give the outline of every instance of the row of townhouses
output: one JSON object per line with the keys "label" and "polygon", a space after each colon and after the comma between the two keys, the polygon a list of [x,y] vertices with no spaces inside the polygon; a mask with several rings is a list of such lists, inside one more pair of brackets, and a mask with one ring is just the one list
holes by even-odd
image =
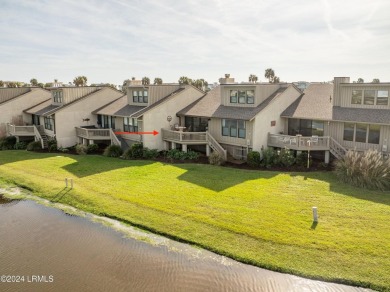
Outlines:
{"label": "row of townhouses", "polygon": [[[68,147],[80,143],[86,144],[97,143],[117,144],[124,148],[129,147],[132,143],[141,142],[148,148],[162,150],[177,148],[186,151],[190,148],[205,152],[208,156],[213,151],[217,151],[225,158],[245,159],[248,152],[252,150],[259,151],[268,147],[287,148],[298,151],[314,151],[322,156],[327,163],[332,155],[337,158],[342,157],[348,149],[363,151],[370,148],[376,149],[388,155],[390,151],[390,110],[389,99],[390,83],[351,83],[349,77],[335,77],[332,83],[313,83],[303,91],[293,84],[238,83],[227,74],[214,89],[206,93],[190,85],[169,84],[155,85],[142,85],[141,80],[131,80],[128,86],[126,95],[109,87],[58,87],[47,90],[39,88],[0,88],[0,126],[5,130],[6,134],[15,136],[19,139],[36,139],[45,148],[49,139],[56,139],[59,147]],[[160,135],[149,135],[129,134],[129,132],[151,132],[157,130]]]}

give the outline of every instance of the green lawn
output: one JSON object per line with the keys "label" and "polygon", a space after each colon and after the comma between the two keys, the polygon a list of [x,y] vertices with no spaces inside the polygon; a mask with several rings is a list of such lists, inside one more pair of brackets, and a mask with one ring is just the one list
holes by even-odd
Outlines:
{"label": "green lawn", "polygon": [[[41,197],[71,205],[89,212],[110,216],[173,238],[189,242],[242,261],[266,268],[314,278],[363,286],[381,290],[390,290],[390,194],[360,189],[339,183],[331,172],[303,173],[285,173],[262,171],[248,171],[206,165],[188,164],[172,165],[149,161],[129,161],[99,156],[79,156],[33,153],[25,151],[0,151],[0,176],[4,182],[25,186]],[[312,206],[318,207],[320,217],[318,225],[312,224]],[[75,186],[72,190],[64,189],[64,177],[73,178]]]}

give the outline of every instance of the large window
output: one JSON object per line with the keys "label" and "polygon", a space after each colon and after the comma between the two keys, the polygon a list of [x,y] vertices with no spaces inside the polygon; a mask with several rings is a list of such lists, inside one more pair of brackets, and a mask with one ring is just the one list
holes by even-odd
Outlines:
{"label": "large window", "polygon": [[344,123],[344,133],[343,140],[346,141],[353,141],[357,142],[375,144],[379,144],[380,136],[380,126],[378,125],[359,124],[358,122],[357,124],[351,123]]}
{"label": "large window", "polygon": [[241,120],[226,119],[222,119],[222,136],[236,137],[239,138],[245,138],[246,136],[245,121]]}
{"label": "large window", "polygon": [[115,117],[111,116],[103,115],[98,115],[97,123],[103,128],[110,128],[115,129]]}
{"label": "large window", "polygon": [[322,121],[313,120],[299,119],[289,119],[288,122],[288,135],[290,135],[294,136],[298,134],[299,134],[303,136],[323,136],[324,134],[324,122]]}
{"label": "large window", "polygon": [[388,105],[389,101],[388,102],[389,96],[389,91],[387,90],[352,90],[352,93],[351,104],[360,104],[369,105]]}
{"label": "large window", "polygon": [[124,118],[124,131],[127,132],[138,132],[138,120],[135,118]]}
{"label": "large window", "polygon": [[194,117],[185,117],[185,126],[187,131],[192,132],[203,132],[207,131],[208,127],[208,118]]}
{"label": "large window", "polygon": [[148,91],[146,90],[133,90],[133,102],[138,103],[148,103]]}
{"label": "large window", "polygon": [[53,93],[53,98],[54,102],[61,103],[63,102],[63,92],[61,91],[55,91],[51,92]]}
{"label": "large window", "polygon": [[254,90],[230,90],[230,103],[251,104],[254,104]]}
{"label": "large window", "polygon": [[54,131],[54,119],[51,117],[44,117],[44,125],[45,129],[49,130]]}
{"label": "large window", "polygon": [[32,117],[32,124],[35,125],[40,125],[40,120],[39,116],[33,114]]}

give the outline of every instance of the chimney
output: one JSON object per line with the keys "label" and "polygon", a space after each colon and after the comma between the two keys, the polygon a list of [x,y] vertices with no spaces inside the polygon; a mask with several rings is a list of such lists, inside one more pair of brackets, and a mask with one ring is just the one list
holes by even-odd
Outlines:
{"label": "chimney", "polygon": [[341,101],[341,84],[344,83],[350,83],[350,77],[334,77],[333,86],[333,105],[335,106],[339,106]]}
{"label": "chimney", "polygon": [[230,74],[225,74],[225,77],[224,78],[220,78],[219,81],[220,84],[233,84],[235,83],[235,79],[234,78],[230,78]]}

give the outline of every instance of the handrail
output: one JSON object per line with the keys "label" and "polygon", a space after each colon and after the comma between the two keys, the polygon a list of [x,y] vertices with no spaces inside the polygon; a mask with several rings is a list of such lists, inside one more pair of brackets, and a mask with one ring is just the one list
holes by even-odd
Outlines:
{"label": "handrail", "polygon": [[215,139],[207,130],[206,135],[207,141],[208,141],[211,147],[222,155],[225,161],[227,160],[227,152]]}
{"label": "handrail", "polygon": [[274,134],[268,133],[268,146],[274,147],[278,147],[282,148],[285,147],[296,150],[329,150],[330,146],[329,145],[330,136],[301,136],[299,135],[295,136],[279,134]]}
{"label": "handrail", "polygon": [[329,143],[330,149],[335,156],[339,159],[341,159],[346,154],[347,150],[339,143],[333,138],[331,136],[330,141],[330,145]]}
{"label": "handrail", "polygon": [[37,125],[33,125],[34,129],[34,134],[37,139],[41,142],[42,149],[44,149],[44,142],[42,137],[37,127],[35,126]]}
{"label": "handrail", "polygon": [[115,134],[114,132],[110,127],[109,131],[112,144],[119,146],[121,146],[121,143]]}
{"label": "handrail", "polygon": [[92,139],[97,136],[100,137],[110,137],[110,129],[88,129],[79,127],[75,127],[76,131],[76,135],[84,138],[91,139]]}
{"label": "handrail", "polygon": [[190,132],[174,131],[165,129],[161,129],[162,137],[163,140],[171,140],[181,142],[207,142],[206,133],[207,132]]}

